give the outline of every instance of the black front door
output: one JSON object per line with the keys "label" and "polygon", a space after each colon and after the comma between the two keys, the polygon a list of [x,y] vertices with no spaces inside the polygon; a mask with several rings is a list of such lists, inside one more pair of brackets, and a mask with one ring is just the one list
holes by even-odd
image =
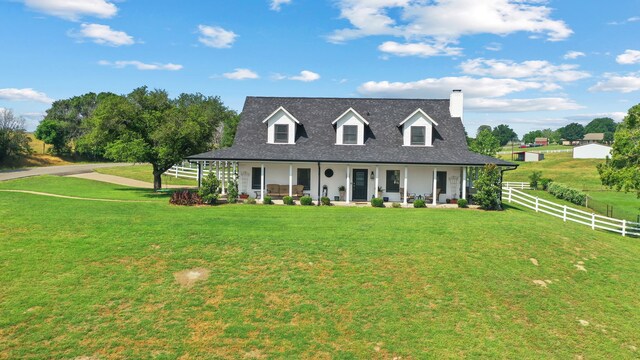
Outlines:
{"label": "black front door", "polygon": [[368,185],[368,179],[367,181],[368,169],[353,169],[353,194],[352,199],[355,201],[360,200],[367,201]]}

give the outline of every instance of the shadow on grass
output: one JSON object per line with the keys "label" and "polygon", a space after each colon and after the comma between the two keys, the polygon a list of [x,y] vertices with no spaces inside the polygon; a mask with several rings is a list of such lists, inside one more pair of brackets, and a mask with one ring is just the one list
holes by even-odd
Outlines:
{"label": "shadow on grass", "polygon": [[502,204],[503,210],[504,211],[520,211],[520,212],[524,211],[522,208],[516,207],[512,205],[504,203]]}
{"label": "shadow on grass", "polygon": [[115,191],[121,191],[126,192],[143,197],[147,198],[158,199],[169,199],[174,192],[189,189],[187,188],[184,189],[180,188],[162,189],[158,191],[154,191],[153,189],[138,188],[132,187],[124,187],[120,188],[116,188]]}

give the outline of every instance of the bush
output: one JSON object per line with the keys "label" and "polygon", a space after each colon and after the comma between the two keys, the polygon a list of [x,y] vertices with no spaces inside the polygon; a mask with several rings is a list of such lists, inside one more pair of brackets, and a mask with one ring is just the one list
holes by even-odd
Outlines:
{"label": "bush", "polygon": [[392,205],[393,208],[400,208],[401,206],[401,204],[397,202],[393,202]]}
{"label": "bush", "polygon": [[556,198],[563,199],[577,205],[584,206],[586,203],[587,194],[579,190],[571,188],[563,184],[553,182],[548,185],[548,192],[556,197]]}
{"label": "bush", "polygon": [[203,202],[209,204],[215,204],[218,198],[220,191],[220,182],[217,178],[214,172],[212,170],[202,181],[201,187],[198,191],[199,196],[201,197]]}
{"label": "bush", "polygon": [[187,206],[198,205],[203,204],[203,200],[197,192],[188,190],[179,190],[181,191],[176,191],[172,193],[170,200],[170,204]]}
{"label": "bush", "polygon": [[382,198],[372,198],[371,201],[371,206],[374,207],[384,207],[384,203]]}
{"label": "bush", "polygon": [[414,209],[415,208],[425,208],[426,206],[425,201],[421,199],[418,199],[413,202]]}
{"label": "bush", "polygon": [[477,190],[476,194],[474,196],[474,200],[483,210],[501,210],[501,202],[500,195],[501,191],[500,180],[500,169],[494,164],[487,164],[480,172],[478,178],[475,182],[475,186]]}
{"label": "bush", "polygon": [[306,206],[313,205],[313,202],[311,197],[309,196],[302,196],[300,199],[300,204]]}
{"label": "bush", "polygon": [[468,206],[468,201],[465,199],[459,199],[458,202],[458,207],[461,208],[467,208]]}
{"label": "bush", "polygon": [[321,197],[321,204],[324,206],[329,206],[331,205],[330,198],[328,197]]}
{"label": "bush", "polygon": [[286,205],[295,205],[293,198],[289,196],[284,196],[283,199],[283,203]]}
{"label": "bush", "polygon": [[538,188],[538,182],[540,181],[541,177],[541,172],[539,171],[533,171],[533,172],[529,177],[531,189],[537,190]]}
{"label": "bush", "polygon": [[229,203],[235,203],[237,202],[238,194],[239,194],[238,189],[238,185],[236,181],[234,180],[229,180],[227,186],[227,198]]}
{"label": "bush", "polygon": [[256,199],[252,197],[248,197],[248,198],[244,200],[244,204],[256,204]]}
{"label": "bush", "polygon": [[265,205],[269,205],[273,204],[273,202],[271,196],[264,196],[262,204],[263,203]]}
{"label": "bush", "polygon": [[548,187],[549,185],[553,180],[549,178],[544,178],[540,179],[540,184],[542,188],[542,190],[548,190]]}

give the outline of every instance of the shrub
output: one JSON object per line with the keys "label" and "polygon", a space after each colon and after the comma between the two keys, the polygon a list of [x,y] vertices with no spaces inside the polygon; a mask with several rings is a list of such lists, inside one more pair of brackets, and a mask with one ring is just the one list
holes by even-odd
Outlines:
{"label": "shrub", "polygon": [[300,204],[306,206],[312,205],[313,203],[312,198],[309,196],[302,196],[300,199]]}
{"label": "shrub", "polygon": [[500,195],[501,191],[500,180],[500,169],[494,164],[486,164],[480,172],[475,184],[477,191],[474,196],[474,200],[483,210],[501,210],[501,202]]}
{"label": "shrub", "polygon": [[252,197],[248,197],[248,198],[244,200],[244,204],[256,204],[256,199]]}
{"label": "shrub", "polygon": [[425,208],[426,206],[425,201],[421,199],[418,199],[413,202],[414,209],[415,208]]}
{"label": "shrub", "polygon": [[400,208],[401,206],[401,204],[397,202],[393,202],[392,205],[393,208]]}
{"label": "shrub", "polygon": [[238,185],[236,181],[234,180],[229,180],[227,186],[227,198],[229,203],[235,203],[237,202],[238,194],[239,194],[238,189]]}
{"label": "shrub", "polygon": [[542,188],[542,190],[548,190],[548,187],[549,185],[553,180],[549,178],[544,178],[540,179],[540,184]]}
{"label": "shrub", "polygon": [[262,204],[263,203],[265,205],[269,205],[273,204],[273,202],[271,196],[264,196]]}
{"label": "shrub", "polygon": [[321,204],[324,206],[329,206],[331,205],[330,198],[328,197],[321,197]]}
{"label": "shrub", "polygon": [[220,191],[220,183],[216,176],[214,172],[210,172],[202,181],[201,187],[198,191],[198,193],[202,199],[203,202],[209,204],[215,204],[218,198]]}
{"label": "shrub", "polygon": [[172,193],[170,200],[170,204],[187,206],[198,205],[203,204],[203,200],[197,192],[188,190],[180,190]]}
{"label": "shrub", "polygon": [[284,196],[283,199],[283,203],[286,205],[293,205],[295,204],[293,198],[289,196]]}
{"label": "shrub", "polygon": [[553,182],[548,185],[548,192],[556,197],[556,198],[563,199],[577,205],[584,206],[586,202],[587,194],[579,190],[571,188],[566,185],[559,183]]}
{"label": "shrub", "polygon": [[458,207],[461,208],[467,208],[468,206],[468,201],[465,199],[459,199],[458,202]]}
{"label": "shrub", "polygon": [[529,177],[531,189],[537,190],[538,188],[538,183],[540,180],[542,175],[540,171],[533,171],[533,172]]}
{"label": "shrub", "polygon": [[384,203],[382,198],[372,198],[371,201],[371,206],[374,207],[384,207]]}

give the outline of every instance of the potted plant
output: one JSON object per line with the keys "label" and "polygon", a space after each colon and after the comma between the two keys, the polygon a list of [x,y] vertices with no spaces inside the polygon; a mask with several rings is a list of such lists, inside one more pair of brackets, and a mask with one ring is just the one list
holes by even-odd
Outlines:
{"label": "potted plant", "polygon": [[456,204],[458,203],[458,199],[456,198],[452,198],[451,200],[451,204]]}
{"label": "potted plant", "polygon": [[240,199],[244,199],[243,200],[248,198],[250,196],[245,192],[241,192],[241,194],[239,196]]}
{"label": "potted plant", "polygon": [[340,202],[345,200],[345,194],[346,190],[345,186],[342,185],[338,187],[339,195]]}
{"label": "potted plant", "polygon": [[377,196],[378,198],[382,198],[382,194],[384,191],[384,189],[380,186],[378,186],[377,192]]}

